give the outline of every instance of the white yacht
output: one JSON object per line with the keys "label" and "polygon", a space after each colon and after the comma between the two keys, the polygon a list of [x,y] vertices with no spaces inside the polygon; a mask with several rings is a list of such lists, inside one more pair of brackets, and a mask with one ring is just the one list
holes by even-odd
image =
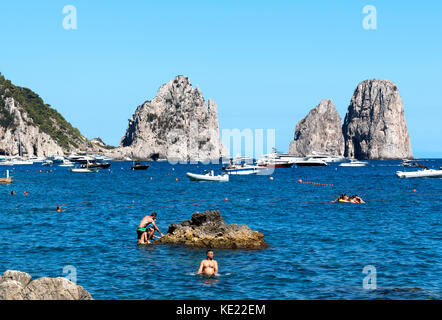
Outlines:
{"label": "white yacht", "polygon": [[312,154],[307,156],[306,158],[312,159],[316,159],[321,160],[328,163],[333,163],[346,161],[346,158],[344,157],[339,156],[335,156],[328,154],[324,154],[313,152]]}
{"label": "white yacht", "polygon": [[368,162],[363,161],[359,161],[355,159],[351,159],[350,162],[345,162],[340,164],[339,166],[346,167],[362,167],[368,165]]}
{"label": "white yacht", "polygon": [[306,158],[308,159],[297,161],[295,162],[296,166],[327,166],[327,162],[323,161],[325,160],[314,158]]}

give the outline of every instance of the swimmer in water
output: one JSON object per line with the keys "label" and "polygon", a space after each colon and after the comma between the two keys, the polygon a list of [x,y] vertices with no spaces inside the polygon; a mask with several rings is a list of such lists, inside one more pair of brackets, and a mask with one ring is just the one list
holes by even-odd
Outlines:
{"label": "swimmer in water", "polygon": [[[137,232],[138,244],[149,244],[151,239],[154,237],[154,238],[158,238],[160,237],[154,236],[154,232],[157,231],[162,236],[164,236],[156,225],[155,222],[157,215],[154,211],[150,216],[145,216],[140,223],[137,229]],[[150,224],[152,224],[152,227],[148,228],[146,227]]]}
{"label": "swimmer in water", "polygon": [[212,276],[217,274],[218,272],[218,265],[217,261],[213,259],[214,255],[214,254],[213,250],[207,250],[206,255],[206,259],[201,261],[197,274],[203,274],[208,276]]}
{"label": "swimmer in water", "polygon": [[60,206],[57,206],[57,207],[56,211],[59,212],[61,212],[62,211]]}
{"label": "swimmer in water", "polygon": [[15,192],[13,191],[11,191],[11,195],[15,195]]}

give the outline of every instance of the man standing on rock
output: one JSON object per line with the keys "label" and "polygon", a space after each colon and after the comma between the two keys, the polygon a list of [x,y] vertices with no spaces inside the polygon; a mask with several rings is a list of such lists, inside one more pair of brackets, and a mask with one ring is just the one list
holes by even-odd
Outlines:
{"label": "man standing on rock", "polygon": [[214,258],[214,254],[213,250],[208,249],[206,253],[206,259],[201,261],[197,274],[203,274],[209,276],[217,275],[218,271],[218,265],[217,261],[212,258]]}
{"label": "man standing on rock", "polygon": [[[153,237],[158,238],[160,237],[154,236],[154,232],[157,231],[162,236],[164,236],[156,225],[155,222],[157,216],[156,212],[151,212],[153,213],[149,216],[145,216],[140,223],[137,229],[137,232],[138,244],[150,244],[150,241]],[[146,227],[150,224],[152,224],[152,227],[148,228]]]}

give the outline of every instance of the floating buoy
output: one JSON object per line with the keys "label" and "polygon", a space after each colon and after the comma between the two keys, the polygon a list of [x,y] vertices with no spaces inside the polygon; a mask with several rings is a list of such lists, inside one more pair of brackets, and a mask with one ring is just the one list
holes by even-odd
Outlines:
{"label": "floating buoy", "polygon": [[151,176],[150,179],[151,180],[154,178]]}
{"label": "floating buoy", "polygon": [[178,178],[174,179],[177,181],[178,181]]}
{"label": "floating buoy", "polygon": [[297,181],[300,183],[302,183],[302,180],[300,179]]}
{"label": "floating buoy", "polygon": [[227,196],[224,200],[224,201],[228,201],[228,200]]}
{"label": "floating buoy", "polygon": [[416,189],[413,189],[413,192],[416,193]]}
{"label": "floating buoy", "polygon": [[274,179],[271,175],[269,178],[272,182]]}

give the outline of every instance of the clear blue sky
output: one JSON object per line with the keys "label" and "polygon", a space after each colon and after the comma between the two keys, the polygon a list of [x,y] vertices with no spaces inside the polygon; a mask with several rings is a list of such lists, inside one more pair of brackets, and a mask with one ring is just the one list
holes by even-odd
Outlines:
{"label": "clear blue sky", "polygon": [[[68,0],[64,1],[0,1],[0,71],[15,84],[33,89],[77,127],[90,138],[100,136],[109,144],[117,145],[127,126],[127,122],[139,104],[154,97],[158,88],[178,74],[188,75],[194,85],[199,85],[206,99],[211,97],[217,102],[221,128],[276,129],[276,147],[286,152],[297,122],[323,98],[332,99],[343,119],[354,89],[361,80],[376,78],[392,80],[398,85],[404,104],[407,123],[415,157],[442,157],[442,101],[440,97],[442,66],[442,1],[293,1],[103,1]],[[77,8],[78,30],[63,30],[63,7],[69,3]],[[377,8],[377,30],[364,30],[362,8],[369,3]]]}

